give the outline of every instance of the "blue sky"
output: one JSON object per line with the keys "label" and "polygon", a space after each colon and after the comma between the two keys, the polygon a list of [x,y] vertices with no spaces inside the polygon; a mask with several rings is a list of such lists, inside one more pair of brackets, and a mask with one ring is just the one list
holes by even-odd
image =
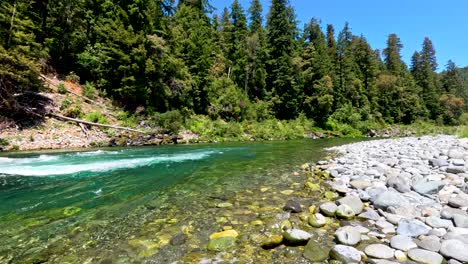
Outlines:
{"label": "blue sky", "polygon": [[[402,53],[403,60],[408,64],[414,51],[420,50],[424,37],[430,37],[435,47],[439,67],[439,71],[444,69],[448,59],[452,60],[460,67],[468,66],[468,0],[451,0],[447,1],[435,0],[397,0],[387,1],[365,0],[332,0],[328,1],[304,0],[289,0],[295,9],[299,24],[299,28],[303,29],[303,24],[313,17],[320,18],[324,29],[327,24],[334,24],[336,33],[342,29],[346,21],[348,21],[354,35],[364,35],[370,43],[374,49],[383,49],[386,45],[387,36],[392,33],[396,33],[400,38],[404,46]],[[216,8],[216,13],[221,13],[225,6],[230,6],[233,0],[211,0],[211,4]],[[266,14],[269,9],[271,0],[261,0]],[[246,11],[250,4],[250,0],[239,0]]]}

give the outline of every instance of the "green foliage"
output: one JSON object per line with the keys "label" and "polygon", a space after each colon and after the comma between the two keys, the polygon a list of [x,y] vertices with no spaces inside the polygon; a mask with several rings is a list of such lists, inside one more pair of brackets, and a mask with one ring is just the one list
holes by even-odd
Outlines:
{"label": "green foliage", "polygon": [[62,111],[71,107],[73,104],[74,103],[71,97],[67,96],[66,96],[61,103],[60,108],[61,112]]}
{"label": "green foliage", "polygon": [[9,145],[11,143],[6,139],[0,138],[0,147],[4,147]]}
{"label": "green foliage", "polygon": [[74,118],[80,118],[83,114],[83,112],[80,104],[72,104],[67,108],[63,110],[62,109],[62,114],[67,117]]}
{"label": "green foliage", "polygon": [[11,150],[14,151],[19,151],[20,150],[20,146],[15,144],[16,145],[12,145]]}
{"label": "green foliage", "polygon": [[75,72],[71,71],[66,77],[66,80],[73,83],[78,84],[80,83],[80,78]]}
{"label": "green foliage", "polygon": [[[384,124],[410,124],[419,119],[454,125],[462,122],[464,112],[468,111],[468,69],[459,69],[450,60],[445,71],[438,75],[435,49],[430,39],[424,39],[421,51],[415,52],[409,69],[401,59],[402,42],[396,34],[389,35],[386,48],[381,52],[372,48],[364,36],[355,36],[347,22],[335,39],[335,29],[329,24],[324,31],[320,20],[312,18],[299,33],[293,7],[288,0],[272,0],[265,27],[263,9],[260,0],[253,0],[247,14],[238,0],[220,14],[209,14],[214,11],[207,1],[138,0],[120,1],[47,1],[15,0],[0,3],[0,109],[2,113],[13,114],[21,113],[21,103],[12,95],[40,90],[39,69],[67,75],[66,80],[77,84],[83,83],[83,95],[91,99],[100,94],[108,97],[130,112],[140,107],[164,114],[154,114],[154,124],[170,133],[177,133],[184,125],[193,127],[203,135],[219,138],[285,138],[296,138],[308,132],[310,123],[350,136],[364,135],[368,129]],[[80,106],[65,98],[60,107],[64,114],[71,117],[84,116]],[[122,125],[136,127],[143,118],[123,112],[118,118]],[[102,123],[102,118],[92,113],[85,116]],[[198,115],[187,125],[185,118],[194,114]],[[66,94],[65,86],[60,82],[58,92]]]}
{"label": "green foliage", "polygon": [[64,83],[62,82],[60,82],[57,87],[57,92],[61,94],[65,94],[69,92],[68,91]]}
{"label": "green foliage", "polygon": [[86,114],[82,117],[86,120],[90,122],[102,124],[109,124],[109,121],[107,117],[101,113],[96,112],[92,112],[87,114]]}
{"label": "green foliage", "polygon": [[155,114],[154,118],[156,123],[158,127],[163,129],[167,132],[171,134],[177,134],[182,127],[182,126],[184,122],[184,118],[182,114],[177,110],[173,110],[175,111],[169,111],[165,113],[161,113]]}
{"label": "green foliage", "polygon": [[119,121],[120,125],[125,127],[136,128],[138,125],[138,120],[136,116],[124,111],[121,111],[117,113],[116,116]]}
{"label": "green foliage", "polygon": [[96,95],[97,91],[93,84],[87,81],[83,87],[83,95],[88,98],[90,99],[94,99]]}

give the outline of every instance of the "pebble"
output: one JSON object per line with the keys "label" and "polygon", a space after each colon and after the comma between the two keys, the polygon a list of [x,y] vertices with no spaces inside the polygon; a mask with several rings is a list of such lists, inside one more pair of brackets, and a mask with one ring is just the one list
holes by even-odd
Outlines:
{"label": "pebble", "polygon": [[412,249],[408,251],[408,256],[410,259],[419,263],[428,264],[440,264],[443,262],[443,258],[440,254],[426,250],[420,249]]}
{"label": "pebble", "polygon": [[389,259],[394,257],[394,254],[395,250],[385,245],[381,244],[371,244],[366,247],[364,251],[366,255],[373,258],[384,259]]}
{"label": "pebble", "polygon": [[349,206],[347,205],[343,204],[339,206],[338,207],[335,213],[338,218],[341,218],[349,220],[353,218],[354,218],[355,214],[354,210]]}
{"label": "pebble", "polygon": [[303,211],[301,206],[299,202],[293,200],[289,200],[283,208],[283,210],[288,212],[295,213],[299,213]]}
{"label": "pebble", "polygon": [[468,228],[468,216],[464,215],[456,214],[453,215],[453,220],[455,224],[456,227],[464,228]]}
{"label": "pebble", "polygon": [[330,257],[333,259],[340,261],[344,263],[360,263],[361,259],[361,252],[356,249],[352,247],[343,245],[335,245],[332,249],[330,253]]}
{"label": "pebble", "polygon": [[336,210],[337,212],[338,207],[335,203],[331,202],[328,202],[321,205],[319,206],[320,210],[324,215],[329,216],[335,216]]}
{"label": "pebble", "polygon": [[407,251],[413,248],[417,248],[418,246],[412,239],[411,237],[402,235],[396,235],[391,238],[390,243],[391,247],[395,249],[398,249],[403,251]]}
{"label": "pebble", "polygon": [[308,219],[308,223],[313,227],[318,228],[325,226],[327,222],[326,218],[321,214],[319,213],[314,214],[310,215]]}
{"label": "pebble", "polygon": [[312,236],[311,234],[305,231],[298,229],[290,229],[283,232],[283,236],[284,240],[292,244],[299,244],[304,243],[305,245],[305,242],[309,241]]}
{"label": "pebble", "polygon": [[441,254],[449,258],[453,258],[459,261],[464,262],[468,262],[468,245],[458,240],[446,240],[442,242],[442,243],[440,251]]}
{"label": "pebble", "polygon": [[440,238],[436,236],[432,235],[433,236],[421,236],[417,241],[416,239],[416,243],[420,248],[435,252],[439,252],[441,245]]}
{"label": "pebble", "polygon": [[364,219],[368,220],[372,220],[376,221],[380,219],[380,215],[374,210],[370,209],[358,215],[358,217]]}
{"label": "pebble", "polygon": [[426,224],[434,228],[449,228],[451,225],[452,227],[452,222],[449,220],[442,219],[438,217],[433,217],[435,216],[426,218]]}
{"label": "pebble", "polygon": [[357,228],[350,226],[340,227],[335,233],[335,236],[338,242],[345,245],[352,246],[357,245],[361,240],[361,232]]}
{"label": "pebble", "polygon": [[354,214],[360,214],[363,210],[364,206],[361,200],[358,196],[347,196],[338,200],[337,199],[337,204],[340,205],[346,205],[350,207],[354,212]]}
{"label": "pebble", "polygon": [[431,229],[431,228],[422,222],[418,220],[411,220],[403,219],[399,224],[397,229],[397,233],[400,235],[405,235],[413,237],[415,237],[428,234]]}

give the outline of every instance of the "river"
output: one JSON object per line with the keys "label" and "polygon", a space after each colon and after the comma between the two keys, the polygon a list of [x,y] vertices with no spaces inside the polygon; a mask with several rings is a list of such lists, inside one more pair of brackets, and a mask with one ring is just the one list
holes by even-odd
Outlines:
{"label": "river", "polygon": [[[350,138],[277,142],[195,145],[91,150],[76,152],[49,152],[0,155],[0,263],[172,263],[178,261],[182,263],[235,263],[281,261],[281,257],[270,251],[255,246],[255,235],[264,232],[273,224],[282,212],[281,207],[292,197],[314,200],[319,198],[320,192],[304,189],[305,174],[300,170],[301,163],[318,161],[326,155],[324,148],[351,142]],[[228,225],[240,233],[238,248],[228,253],[209,252],[206,247],[210,234],[221,230]],[[178,243],[170,242],[177,235],[183,238]]]}

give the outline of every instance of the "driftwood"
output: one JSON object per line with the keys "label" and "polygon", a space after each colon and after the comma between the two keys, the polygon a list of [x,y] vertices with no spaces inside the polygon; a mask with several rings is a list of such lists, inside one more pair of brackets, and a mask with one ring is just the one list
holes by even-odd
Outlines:
{"label": "driftwood", "polygon": [[49,113],[48,115],[57,119],[74,122],[80,124],[99,127],[110,128],[115,129],[144,134],[146,134],[146,132],[125,127],[110,125],[101,124],[97,123],[90,122],[79,119],[72,118],[57,114],[53,113]]}

